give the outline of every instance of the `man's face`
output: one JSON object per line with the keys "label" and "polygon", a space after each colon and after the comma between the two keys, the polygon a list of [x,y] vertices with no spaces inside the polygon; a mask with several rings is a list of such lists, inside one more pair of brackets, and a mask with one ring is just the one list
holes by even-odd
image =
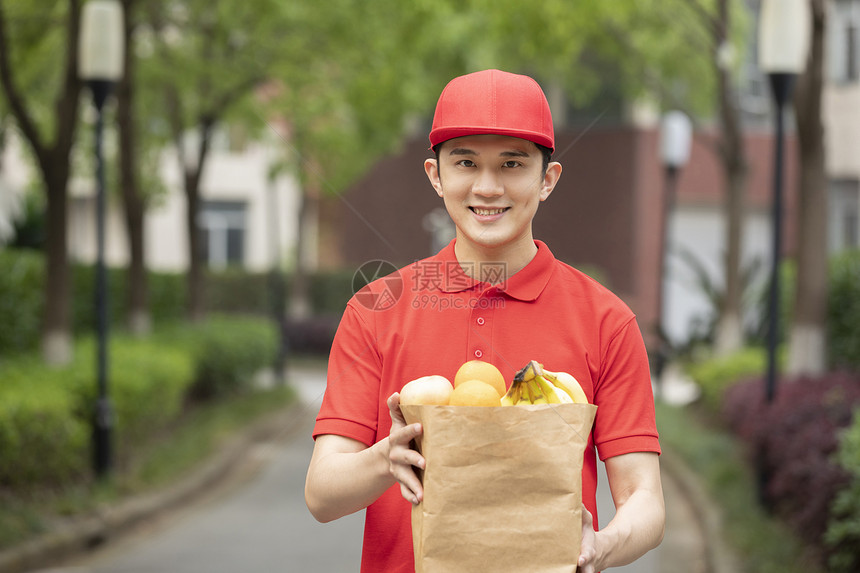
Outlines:
{"label": "man's face", "polygon": [[538,204],[549,196],[561,172],[561,165],[552,162],[544,175],[542,153],[534,143],[518,138],[494,135],[476,135],[452,139],[443,143],[439,150],[438,171],[435,158],[424,162],[427,175],[445,205],[457,228],[457,239],[469,242],[472,246],[492,249],[532,241],[531,222],[537,210]]}

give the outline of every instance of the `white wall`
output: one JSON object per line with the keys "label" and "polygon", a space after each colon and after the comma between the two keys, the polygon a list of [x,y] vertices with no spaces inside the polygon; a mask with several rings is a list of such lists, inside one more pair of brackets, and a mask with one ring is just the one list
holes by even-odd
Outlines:
{"label": "white wall", "polygon": [[823,100],[823,120],[825,128],[827,170],[830,177],[847,177],[856,178],[860,177],[860,84],[856,84],[835,86],[831,84],[824,89]]}
{"label": "white wall", "polygon": [[[203,199],[241,201],[247,203],[244,262],[247,270],[260,271],[270,269],[276,252],[280,250],[280,260],[288,260],[295,244],[298,206],[298,188],[291,178],[283,176],[270,183],[267,177],[271,155],[270,149],[258,143],[240,154],[216,149],[209,155],[201,184]],[[150,206],[145,217],[145,253],[147,267],[153,270],[182,272],[188,265],[188,244],[185,220],[186,202],[175,151],[166,151],[160,165],[161,177],[168,191]],[[69,215],[69,251],[73,259],[92,263],[96,257],[95,208],[93,182],[87,181],[71,184]],[[128,246],[119,197],[112,195],[109,202],[105,240],[105,255],[109,265],[122,266],[128,264]],[[278,245],[273,244],[272,209],[277,215]]]}
{"label": "white wall", "polygon": [[[204,199],[211,200],[247,201],[245,252],[245,268],[257,271],[269,269],[274,259],[276,249],[280,251],[280,260],[291,260],[296,240],[297,218],[299,200],[298,187],[291,178],[281,177],[271,184],[267,179],[272,152],[263,145],[253,145],[240,155],[214,149],[208,157],[201,183],[201,192]],[[158,207],[151,209],[148,215],[146,232],[148,263],[151,269],[180,271],[187,266],[188,252],[185,220],[186,202],[181,186],[181,175],[175,152],[167,152],[162,162],[162,178],[171,191]],[[273,207],[277,214],[278,245],[273,245],[272,212]]]}
{"label": "white wall", "polygon": [[[665,311],[667,333],[674,342],[683,342],[687,339],[689,326],[695,318],[708,319],[713,307],[696,283],[695,275],[688,264],[677,256],[679,250],[691,251],[707,270],[710,277],[722,288],[725,275],[723,267],[725,248],[725,230],[720,209],[712,207],[677,206],[671,219],[669,262],[670,276],[667,288],[667,299]],[[745,215],[742,255],[743,265],[758,257],[761,265],[761,280],[766,277],[771,264],[770,245],[771,228],[769,214],[750,210]]]}
{"label": "white wall", "polygon": [[24,159],[23,143],[14,128],[10,128],[6,135],[5,147],[0,152],[0,245],[10,238],[13,230],[13,222],[18,216],[23,206],[23,194],[30,180],[30,166]]}

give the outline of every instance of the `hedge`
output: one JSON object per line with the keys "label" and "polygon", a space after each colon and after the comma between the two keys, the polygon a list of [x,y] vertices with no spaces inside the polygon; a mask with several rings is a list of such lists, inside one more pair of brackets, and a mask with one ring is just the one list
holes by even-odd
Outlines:
{"label": "hedge", "polygon": [[702,392],[702,399],[705,405],[715,411],[721,407],[723,395],[727,389],[739,381],[750,377],[759,375],[765,370],[767,357],[764,349],[757,347],[749,347],[727,356],[713,357],[686,365],[685,370],[699,386]]}
{"label": "hedge", "polygon": [[831,508],[831,518],[825,539],[830,554],[828,564],[832,573],[853,573],[860,570],[860,410],[856,410],[852,425],[842,434],[836,457],[836,461],[849,477],[849,482],[837,495]]}
{"label": "hedge", "polygon": [[[0,249],[0,337],[0,358],[39,348],[44,291],[44,258],[39,251],[20,249]],[[230,269],[208,273],[204,295],[205,307],[213,314],[233,313],[243,315],[272,316],[274,309],[272,277],[270,273],[253,273]],[[313,320],[308,321],[314,332],[304,334],[294,328],[290,334],[303,349],[311,343],[312,351],[324,351],[325,341],[331,337],[331,326],[340,317],[352,292],[352,269],[317,272],[309,277],[309,293]],[[154,325],[171,323],[184,319],[186,310],[186,280],[184,274],[152,272],[148,275],[149,311]],[[71,327],[74,335],[84,335],[94,331],[94,270],[92,266],[73,264],[71,268],[72,295],[71,304]],[[108,274],[108,316],[113,325],[122,325],[125,316],[127,273],[122,269],[109,269]],[[290,278],[286,277],[286,290],[290,289]]]}
{"label": "hedge", "polygon": [[[109,395],[112,401],[116,423],[115,434],[119,451],[127,451],[144,442],[154,433],[167,427],[180,415],[189,390],[194,382],[195,357],[184,349],[157,339],[138,339],[121,337],[111,341],[108,362]],[[89,420],[97,397],[96,354],[94,340],[87,339],[76,348],[75,364],[70,373],[70,384],[77,401],[85,409],[79,414]]]}
{"label": "hedge", "polygon": [[845,252],[833,258],[830,265],[829,278],[830,279],[828,305],[828,344],[831,364],[835,367],[850,368],[860,373],[860,249]]}
{"label": "hedge", "polygon": [[90,427],[80,415],[81,405],[75,398],[67,381],[67,372],[48,368],[35,359],[26,359],[3,365],[0,372],[3,383],[0,387],[0,486],[22,487],[37,483],[54,484],[77,480],[86,474],[88,459],[86,455]]}
{"label": "hedge", "polygon": [[277,333],[271,321],[246,317],[229,317],[221,315],[211,317],[201,323],[173,328],[163,335],[165,340],[183,347],[193,356],[194,364],[193,383],[189,390],[189,398],[193,400],[203,400],[223,397],[250,389],[254,374],[262,367],[274,364],[277,347]]}
{"label": "hedge", "polygon": [[[117,462],[129,462],[135,451],[170,428],[196,399],[219,397],[248,390],[253,373],[272,364],[275,337],[270,321],[263,319],[216,317],[199,325],[170,327],[142,340],[116,333],[110,337],[108,385],[115,416],[114,435]],[[0,488],[45,487],[72,483],[90,476],[91,421],[97,391],[95,343],[91,338],[77,342],[73,364],[59,368],[45,365],[33,353],[4,360],[0,365],[0,466]]]}
{"label": "hedge", "polygon": [[[733,386],[726,392],[723,411],[728,424],[746,446],[752,466],[758,468],[765,479],[763,493],[766,504],[816,550],[823,561],[828,552],[825,535],[833,517],[831,509],[838,495],[848,484],[849,474],[835,461],[840,434],[851,425],[852,417],[860,408],[860,374],[832,373],[814,378],[781,379],[773,403],[765,403],[762,381],[756,378]],[[852,468],[856,470],[859,463],[855,457]]]}
{"label": "hedge", "polygon": [[44,266],[43,257],[31,251],[13,251],[0,249],[0,326],[0,356],[17,353],[37,347],[39,341],[44,294]]}

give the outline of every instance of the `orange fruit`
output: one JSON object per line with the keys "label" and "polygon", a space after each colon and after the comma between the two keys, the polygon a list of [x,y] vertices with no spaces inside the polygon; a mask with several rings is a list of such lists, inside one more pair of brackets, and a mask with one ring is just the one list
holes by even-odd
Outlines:
{"label": "orange fruit", "polygon": [[455,406],[501,406],[500,397],[493,386],[480,380],[467,380],[458,385],[451,394],[448,405]]}
{"label": "orange fruit", "polygon": [[500,397],[504,396],[507,392],[506,383],[504,377],[498,368],[490,363],[479,360],[471,360],[461,365],[456,374],[454,380],[454,385],[455,389],[461,383],[471,380],[479,380],[494,387]]}

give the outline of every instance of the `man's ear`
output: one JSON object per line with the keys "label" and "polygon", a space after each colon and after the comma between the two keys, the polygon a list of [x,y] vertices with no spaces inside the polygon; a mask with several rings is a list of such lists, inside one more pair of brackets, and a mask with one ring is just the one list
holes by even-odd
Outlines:
{"label": "man's ear", "polygon": [[439,197],[443,197],[441,180],[438,168],[438,161],[434,158],[427,158],[424,163],[425,172],[431,184]]}
{"label": "man's ear", "polygon": [[540,200],[543,201],[547,199],[553,190],[560,178],[562,171],[562,165],[557,162],[549,162],[546,172],[543,179],[543,183],[540,194]]}

